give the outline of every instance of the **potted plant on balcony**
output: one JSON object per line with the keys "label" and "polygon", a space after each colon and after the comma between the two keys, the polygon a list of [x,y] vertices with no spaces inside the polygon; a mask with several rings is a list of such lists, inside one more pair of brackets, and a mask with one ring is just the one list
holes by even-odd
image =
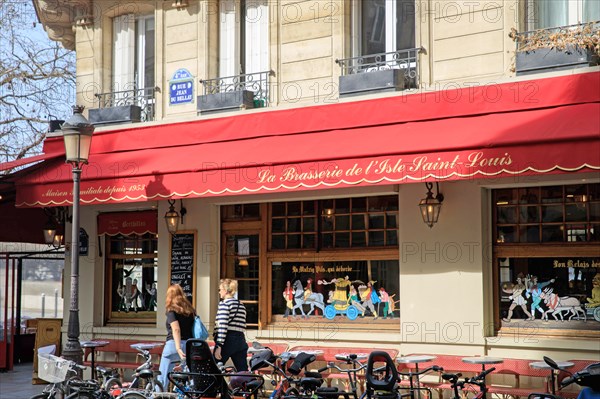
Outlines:
{"label": "potted plant on balcony", "polygon": [[515,63],[515,68],[517,75],[521,75],[545,71],[598,65],[600,56],[600,23],[593,22],[578,25],[549,29],[543,29],[520,33],[513,28],[509,35],[517,44]]}

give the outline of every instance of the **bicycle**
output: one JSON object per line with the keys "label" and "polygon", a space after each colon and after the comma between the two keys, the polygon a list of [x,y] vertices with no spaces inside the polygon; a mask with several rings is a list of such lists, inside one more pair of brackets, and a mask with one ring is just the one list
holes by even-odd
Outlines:
{"label": "bicycle", "polygon": [[[253,343],[254,354],[250,360],[250,370],[253,372],[263,368],[270,367],[273,371],[274,379],[270,380],[274,388],[269,398],[274,399],[306,397],[312,397],[322,385],[324,381],[320,373],[310,372],[305,370],[308,365],[316,360],[316,355],[302,352],[297,353],[291,352],[285,352],[277,356],[267,347],[263,347],[257,343]],[[294,363],[287,368],[287,363],[293,359]],[[299,377],[302,370],[304,370],[303,376]]]}
{"label": "bicycle", "polygon": [[358,372],[365,369],[368,366],[360,361],[367,359],[367,354],[338,354],[334,357],[339,361],[352,367],[341,368],[339,365],[334,362],[330,362],[323,368],[319,369],[319,373],[329,369],[334,369],[342,373],[348,373],[348,383],[345,391],[325,392],[321,390],[317,390],[317,396],[324,396],[328,399],[335,395],[337,397],[342,396],[346,399],[350,399],[350,395],[355,399],[359,399],[358,390]]}
{"label": "bicycle", "polygon": [[[78,365],[77,363],[49,354],[40,353],[38,356],[38,377],[50,383],[44,389],[42,393],[33,396],[29,399],[57,399],[62,398],[71,393],[68,382],[71,378],[79,380],[78,373],[88,367]],[[70,378],[66,378],[69,373],[72,374]]]}
{"label": "bicycle", "polygon": [[[88,368],[79,365],[74,362],[58,357],[46,354],[39,354],[38,359],[38,377],[52,383],[46,387],[42,393],[34,396],[30,399],[76,399],[80,398],[97,399],[112,399],[111,393],[105,387],[95,380],[82,380],[79,376],[79,372]],[[111,374],[107,369],[99,370],[103,375],[105,384],[115,384],[115,382],[111,382]],[[73,374],[66,378],[69,373]]]}
{"label": "bicycle", "polygon": [[451,399],[461,399],[462,397],[459,393],[459,389],[462,391],[467,386],[475,385],[475,386],[479,387],[479,392],[475,395],[473,399],[486,399],[486,394],[488,391],[485,381],[485,377],[490,373],[494,371],[495,367],[486,370],[473,377],[465,379],[461,381],[459,378],[463,376],[459,373],[455,374],[442,374],[442,378],[450,383],[454,393],[454,397]]}
{"label": "bicycle", "polygon": [[234,396],[241,396],[245,398],[258,397],[258,392],[264,384],[264,380],[262,376],[245,373],[231,373],[223,372],[223,368],[217,364],[206,341],[195,339],[189,339],[186,344],[186,364],[188,371],[171,372],[166,376],[174,386],[185,398],[194,399],[205,397],[217,397],[219,394],[221,399],[230,399]]}
{"label": "bicycle", "polygon": [[[574,383],[576,383],[584,388],[578,396],[578,399],[585,399],[600,398],[600,363],[596,363],[589,365],[582,370],[572,373],[565,369],[558,366],[558,365],[555,361],[548,357],[544,356],[543,359],[553,370],[563,372],[570,375],[560,382],[560,390]],[[531,393],[528,397],[528,399],[563,399],[554,392],[551,393]],[[552,374],[552,387],[554,387],[554,374]]]}
{"label": "bicycle", "polygon": [[150,392],[163,392],[164,388],[161,382],[157,378],[160,372],[153,370],[154,367],[149,350],[161,345],[163,344],[147,343],[136,344],[130,346],[137,350],[144,358],[144,363],[137,367],[133,375],[133,381],[126,387],[129,389],[141,389]]}
{"label": "bicycle", "polygon": [[116,369],[108,368],[101,366],[96,366],[97,375],[100,374],[102,383],[101,382],[101,387],[106,390],[110,392],[115,389],[122,388],[122,382],[119,375],[118,371]]}

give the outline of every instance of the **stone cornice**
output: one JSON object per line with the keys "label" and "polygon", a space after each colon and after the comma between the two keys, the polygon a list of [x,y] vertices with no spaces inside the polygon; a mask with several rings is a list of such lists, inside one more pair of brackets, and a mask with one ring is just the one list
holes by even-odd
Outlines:
{"label": "stone cornice", "polygon": [[92,0],[32,0],[39,20],[50,39],[61,43],[66,49],[75,50],[75,35],[74,28],[77,26],[90,26],[93,22]]}

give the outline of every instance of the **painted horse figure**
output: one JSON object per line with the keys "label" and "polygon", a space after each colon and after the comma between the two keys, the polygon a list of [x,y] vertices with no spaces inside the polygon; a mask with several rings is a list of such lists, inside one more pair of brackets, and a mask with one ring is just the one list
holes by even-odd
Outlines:
{"label": "painted horse figure", "polygon": [[560,317],[560,320],[564,320],[562,313],[564,311],[568,311],[569,319],[570,320],[574,317],[579,317],[579,313],[581,313],[585,322],[587,319],[586,314],[581,305],[580,301],[574,297],[561,297],[554,293],[553,292],[552,288],[545,288],[541,295],[549,309],[543,315],[543,320],[548,320],[548,313],[551,313],[555,320],[558,320],[557,315]]}
{"label": "painted horse figure", "polygon": [[[315,310],[315,306],[319,308],[324,312],[325,307],[324,302],[323,294],[319,293],[311,292],[306,298],[304,289],[300,280],[295,280],[293,284],[294,296],[294,301],[295,303],[292,309],[292,315],[295,316],[295,310],[299,308],[303,317],[307,317]],[[310,305],[311,308],[307,314],[305,314],[303,307],[304,304]]]}

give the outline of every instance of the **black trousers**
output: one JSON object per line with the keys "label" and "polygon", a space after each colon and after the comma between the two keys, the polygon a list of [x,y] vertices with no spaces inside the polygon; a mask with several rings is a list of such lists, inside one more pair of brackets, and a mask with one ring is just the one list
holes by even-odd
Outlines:
{"label": "black trousers", "polygon": [[221,349],[221,353],[222,359],[216,359],[224,364],[231,358],[232,361],[237,371],[248,371],[247,355],[248,347],[244,333],[236,331],[228,331],[226,337],[223,347]]}

